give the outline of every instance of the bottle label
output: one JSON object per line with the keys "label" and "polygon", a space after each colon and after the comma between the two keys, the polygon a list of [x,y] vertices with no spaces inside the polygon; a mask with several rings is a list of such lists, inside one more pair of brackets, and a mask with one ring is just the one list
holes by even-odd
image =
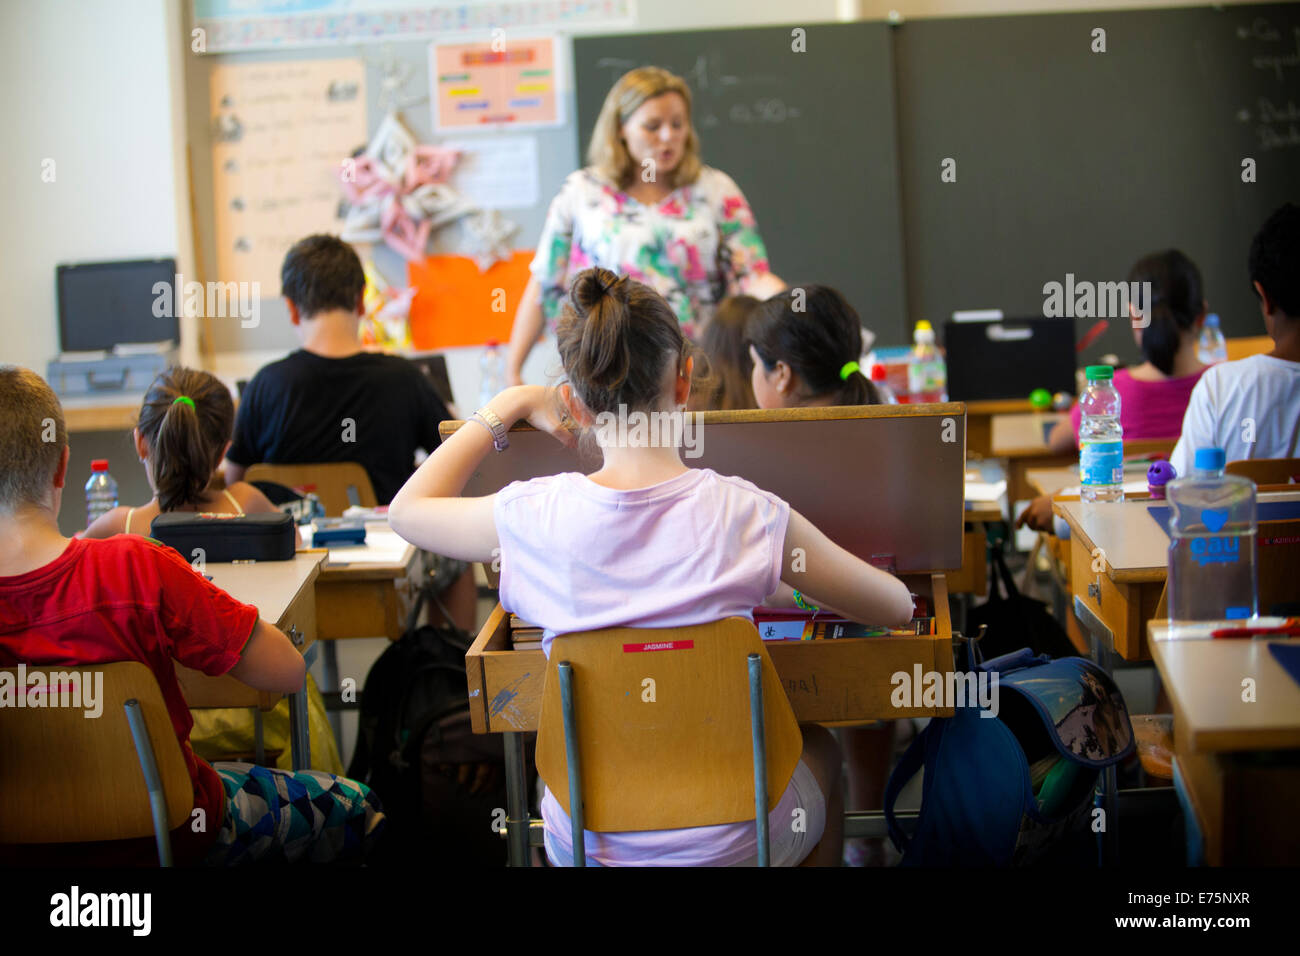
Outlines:
{"label": "bottle label", "polygon": [[1123,465],[1122,461],[1123,447],[1122,439],[1108,441],[1083,441],[1080,447],[1080,477],[1082,485],[1106,486],[1123,484]]}

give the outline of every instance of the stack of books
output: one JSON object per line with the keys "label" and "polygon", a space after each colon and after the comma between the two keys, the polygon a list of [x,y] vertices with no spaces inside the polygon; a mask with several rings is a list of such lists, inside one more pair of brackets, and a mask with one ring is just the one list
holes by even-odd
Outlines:
{"label": "stack of books", "polygon": [[511,613],[509,623],[512,650],[541,650],[541,644],[543,629],[532,625],[515,615]]}

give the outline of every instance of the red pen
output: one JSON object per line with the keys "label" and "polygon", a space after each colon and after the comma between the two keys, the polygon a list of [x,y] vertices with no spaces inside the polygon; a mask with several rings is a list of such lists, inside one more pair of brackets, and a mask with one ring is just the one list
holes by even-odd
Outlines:
{"label": "red pen", "polygon": [[1300,622],[1293,618],[1288,620],[1284,625],[1276,627],[1246,628],[1228,628],[1215,630],[1211,634],[1211,638],[1241,638],[1259,636],[1278,636],[1295,637],[1300,636]]}

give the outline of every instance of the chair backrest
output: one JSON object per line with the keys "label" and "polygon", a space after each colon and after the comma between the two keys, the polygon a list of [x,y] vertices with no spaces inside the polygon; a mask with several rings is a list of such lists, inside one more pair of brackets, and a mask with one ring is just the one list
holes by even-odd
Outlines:
{"label": "chair backrest", "polygon": [[1159,439],[1124,440],[1123,447],[1124,457],[1130,459],[1149,457],[1160,457],[1169,458],[1179,438],[1175,438]]}
{"label": "chair backrest", "polygon": [[1253,459],[1228,462],[1225,467],[1225,473],[1251,478],[1257,485],[1273,485],[1300,482],[1300,458],[1281,458],[1277,459]]}
{"label": "chair backrest", "polygon": [[769,812],[778,804],[802,753],[802,735],[779,678],[751,621],[735,617],[692,627],[665,629],[621,628],[557,636],[552,646],[546,673],[537,744],[537,770],[565,811],[570,811],[565,742],[557,667],[564,660],[572,665],[586,829],[593,831],[647,831],[750,821],[754,819],[754,769],[746,656],[758,652],[762,658]]}
{"label": "chair backrest", "polygon": [[1300,601],[1300,590],[1296,587],[1300,578],[1300,519],[1264,520],[1258,523],[1257,544],[1258,601],[1260,614],[1269,616],[1276,605],[1294,605]]}
{"label": "chair backrest", "polygon": [[328,516],[338,517],[352,504],[348,495],[349,488],[354,490],[359,506],[374,507],[377,501],[371,480],[363,466],[355,462],[331,462],[333,463],[277,464],[258,463],[249,467],[245,475],[246,481],[272,481],[292,488],[313,491],[318,497]]}
{"label": "chair backrest", "polygon": [[1267,353],[1275,349],[1275,342],[1269,335],[1251,337],[1229,338],[1225,339],[1227,361],[1236,361],[1257,354]]}
{"label": "chair backrest", "polygon": [[136,699],[141,706],[166,797],[168,826],[172,830],[187,819],[194,805],[192,782],[155,676],[143,662],[127,662],[79,666],[50,665],[0,669],[0,685],[7,684],[14,694],[27,691],[34,673],[45,674],[46,699],[65,693],[73,700],[73,685],[85,706],[88,678],[103,685],[93,689],[98,716],[88,716],[86,706],[6,707],[0,722],[0,767],[4,771],[0,790],[0,844],[68,843],[132,839],[155,835],[149,795],[124,708],[126,701]]}

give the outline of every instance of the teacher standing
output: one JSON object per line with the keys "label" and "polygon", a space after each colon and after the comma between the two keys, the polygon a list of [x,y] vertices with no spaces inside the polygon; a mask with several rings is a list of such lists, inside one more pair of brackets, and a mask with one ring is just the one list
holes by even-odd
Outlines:
{"label": "teacher standing", "polygon": [[521,368],[544,326],[553,331],[573,276],[593,265],[632,277],[660,293],[672,307],[687,338],[693,338],[709,320],[717,303],[728,295],[748,294],[763,298],[785,287],[769,270],[766,251],[748,203],[737,185],[725,172],[703,165],[691,116],[691,93],[684,80],[659,67],[643,67],[628,72],[610,89],[594,128],[588,151],[589,166],[569,175],[549,207],[527,285],[514,320],[507,366],[507,384],[521,384]]}

